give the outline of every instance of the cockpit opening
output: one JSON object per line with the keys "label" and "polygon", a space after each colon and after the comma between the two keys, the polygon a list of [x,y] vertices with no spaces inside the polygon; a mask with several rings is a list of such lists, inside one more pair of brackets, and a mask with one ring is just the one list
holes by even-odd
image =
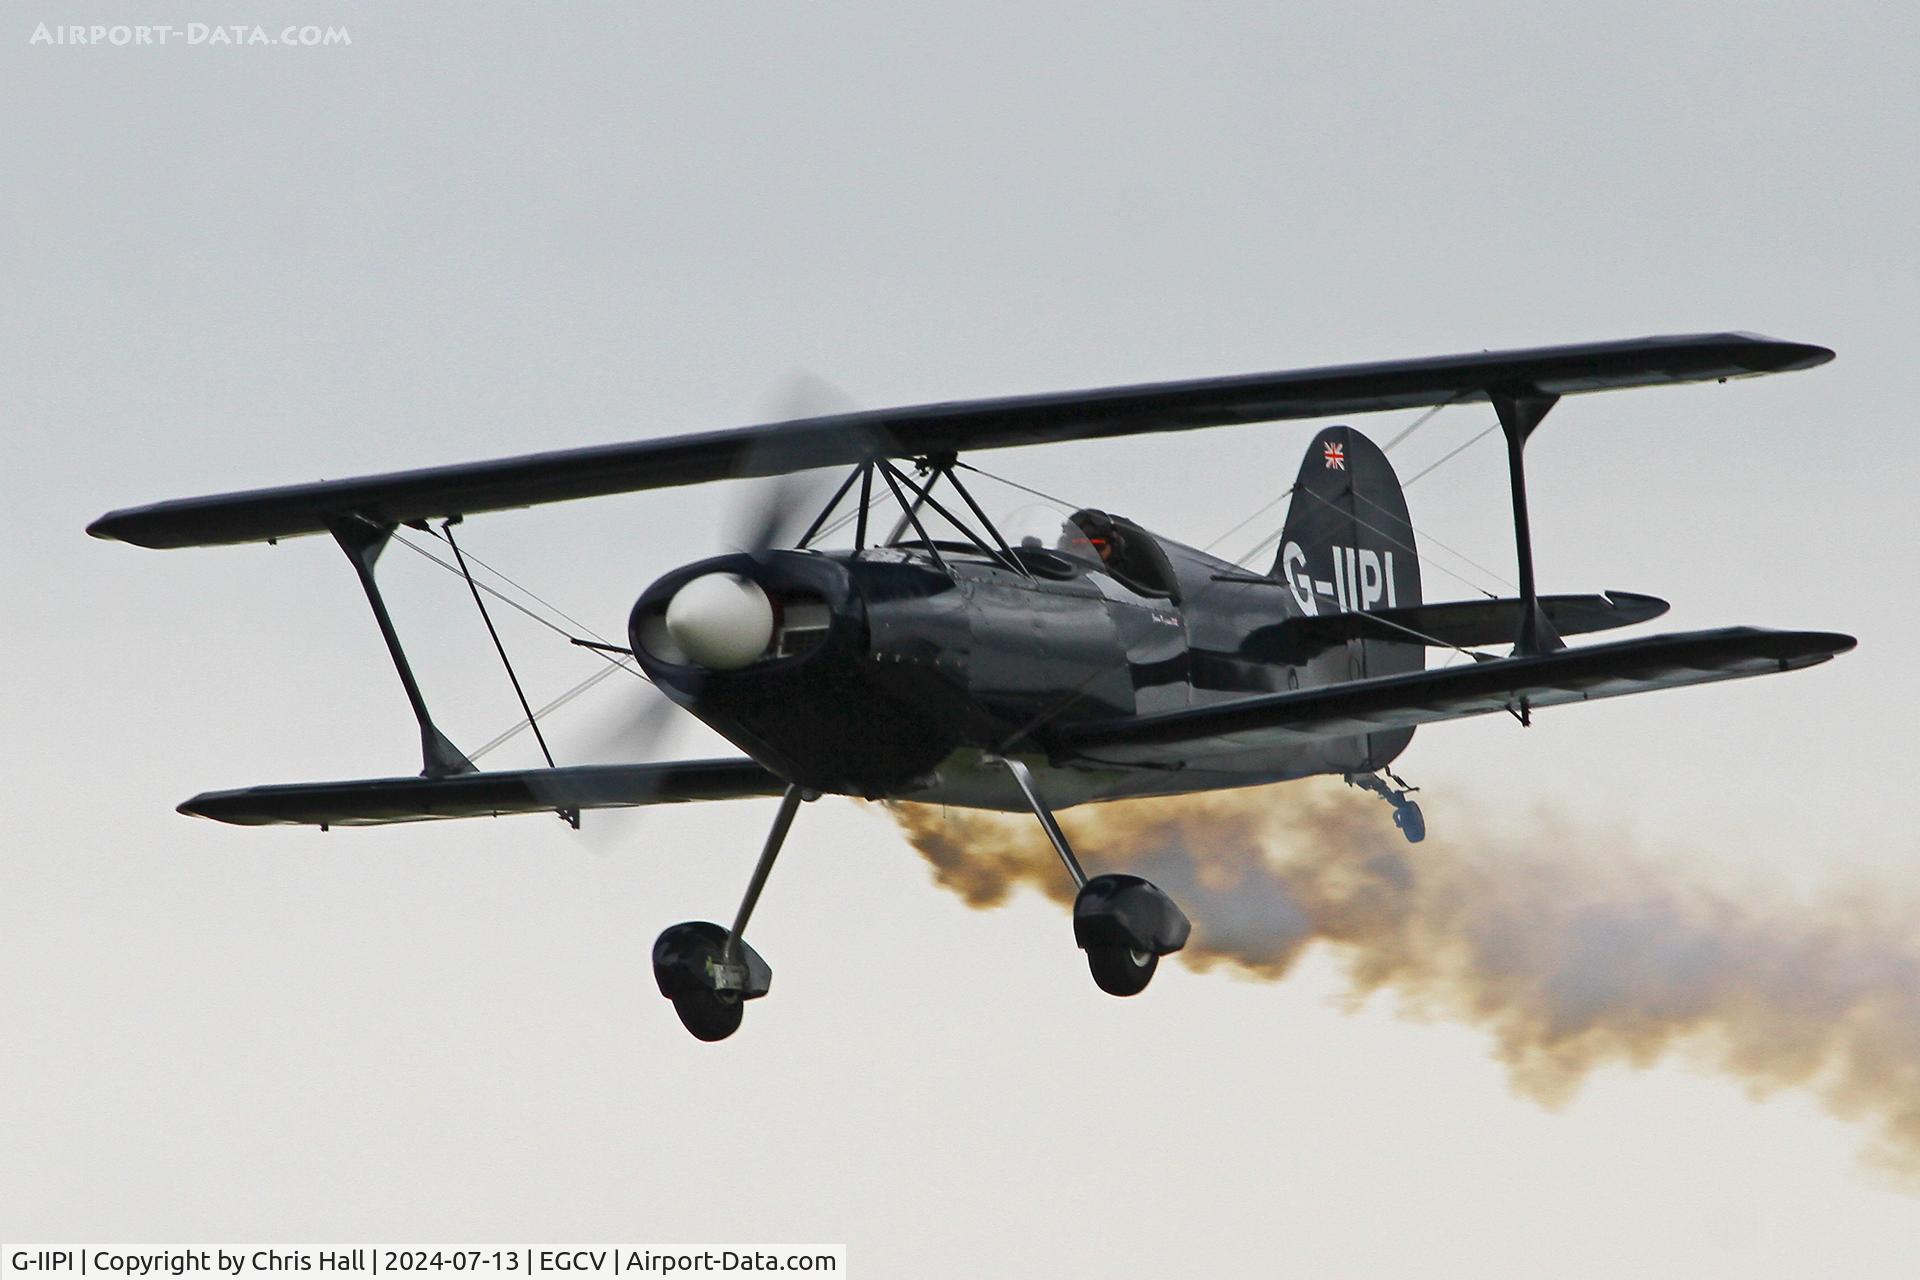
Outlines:
{"label": "cockpit opening", "polygon": [[1128,519],[1088,507],[1072,514],[1064,526],[1056,549],[1065,554],[1097,560],[1109,574],[1140,594],[1177,599],[1179,585],[1170,561],[1153,535]]}

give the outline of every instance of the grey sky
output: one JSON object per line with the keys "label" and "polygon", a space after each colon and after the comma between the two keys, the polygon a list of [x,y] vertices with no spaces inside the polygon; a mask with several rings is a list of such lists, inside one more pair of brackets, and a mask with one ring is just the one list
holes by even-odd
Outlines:
{"label": "grey sky", "polygon": [[[1834,365],[1779,380],[1569,400],[1537,437],[1531,474],[1542,585],[1666,595],[1675,628],[1743,623],[1850,630],[1860,650],[1816,672],[1558,712],[1527,733],[1492,719],[1423,731],[1404,760],[1436,828],[1470,814],[1521,832],[1543,811],[1699,865],[1718,884],[1911,885],[1914,517],[1916,18],[1911,5],[1364,6],[1336,11],[1135,6],[258,5],[186,15],[130,5],[107,19],[344,24],[349,49],[34,48],[34,24],[93,20],[93,5],[12,6],[0,31],[0,299],[10,795],[0,889],[0,1229],[7,1238],[846,1239],[860,1276],[1196,1271],[1207,1274],[1887,1275],[1920,1247],[1914,1204],[1858,1165],[1859,1134],[1795,1095],[1755,1104],[1728,1082],[1675,1067],[1604,1073],[1562,1114],[1513,1098],[1476,1032],[1332,1007],[1338,979],[1324,956],[1278,987],[1171,970],[1138,1002],[1099,999],[1057,910],[1030,898],[985,915],[940,892],[883,815],[835,800],[805,810],[755,925],[779,986],[726,1046],[690,1044],[652,987],[646,951],[661,926],[731,911],[772,808],[755,802],[603,818],[578,836],[537,818],[335,834],[235,831],[176,817],[171,805],[203,787],[409,771],[412,725],[351,573],[323,542],[158,554],[88,541],[81,528],[106,508],[158,498],[754,421],[802,368],[872,405],[1650,333],[1741,327],[1836,348]],[[1310,423],[980,456],[980,465],[1205,544],[1289,483]],[[464,544],[605,630],[659,571],[714,550],[733,491],[713,486],[476,519]],[[512,699],[460,584],[397,550],[383,568],[441,719],[457,742],[480,742],[513,719]],[[1488,440],[1408,491],[1418,528],[1510,576],[1504,473]],[[510,629],[531,683],[549,696],[592,670],[591,660]],[[1410,475],[1486,425],[1470,408],[1443,413],[1394,455]],[[635,694],[615,686],[555,727],[556,749],[578,753]],[[1385,440],[1402,416],[1357,423]]]}

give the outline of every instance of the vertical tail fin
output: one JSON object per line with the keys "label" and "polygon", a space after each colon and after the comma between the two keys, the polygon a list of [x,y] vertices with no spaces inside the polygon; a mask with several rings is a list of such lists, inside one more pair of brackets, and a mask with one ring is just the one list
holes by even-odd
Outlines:
{"label": "vertical tail fin", "polygon": [[[1334,426],[1321,431],[1310,444],[1298,475],[1273,574],[1287,585],[1297,610],[1308,615],[1407,607],[1422,604],[1419,562],[1405,499],[1391,464],[1377,444],[1347,426]],[[1318,681],[1334,681],[1400,674],[1425,668],[1425,649],[1422,643],[1356,639],[1313,663]],[[1383,767],[1409,742],[1411,729],[1372,734],[1354,742],[1360,755],[1350,763],[1359,770]]]}
{"label": "vertical tail fin", "polygon": [[1323,429],[1314,439],[1300,468],[1273,573],[1287,583],[1301,612],[1309,615],[1410,606],[1421,604],[1419,565],[1406,504],[1396,476],[1384,453],[1366,437],[1346,426]]}

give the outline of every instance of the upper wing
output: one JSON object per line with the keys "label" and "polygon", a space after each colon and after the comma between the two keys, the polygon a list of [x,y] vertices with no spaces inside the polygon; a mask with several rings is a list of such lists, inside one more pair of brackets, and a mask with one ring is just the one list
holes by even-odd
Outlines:
{"label": "upper wing", "polygon": [[330,519],[350,513],[393,524],[637,490],[856,463],[874,456],[907,457],[1040,443],[1409,408],[1486,398],[1490,389],[1556,395],[1747,376],[1808,368],[1833,358],[1831,350],[1744,333],[1645,338],[896,408],[418,470],[170,501],[113,511],[88,526],[92,535],[157,548],[234,543],[324,532]]}
{"label": "upper wing", "polygon": [[1795,669],[1816,664],[1854,647],[1855,639],[1841,634],[1728,628],[1603,644],[1243,699],[1214,706],[1065,727],[1055,734],[1055,747],[1108,762],[1164,764],[1215,755],[1295,745],[1318,738],[1357,735],[1506,710],[1514,711]]}
{"label": "upper wing", "polygon": [[516,771],[481,772],[434,778],[406,777],[275,785],[202,793],[178,806],[180,813],[241,825],[373,825],[422,820],[623,807],[692,801],[780,795],[787,784],[751,759],[719,759],[650,764],[597,765]]}

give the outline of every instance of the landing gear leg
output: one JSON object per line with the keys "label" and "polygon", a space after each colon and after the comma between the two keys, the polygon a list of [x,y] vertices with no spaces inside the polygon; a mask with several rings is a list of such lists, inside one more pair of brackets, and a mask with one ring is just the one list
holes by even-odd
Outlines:
{"label": "landing gear leg", "polygon": [[771,968],[743,939],[744,931],[801,802],[817,797],[797,786],[788,786],[731,929],[704,920],[673,925],[658,936],[653,951],[654,972],[661,994],[671,1000],[678,1016],[689,1032],[702,1041],[718,1041],[732,1035],[741,1024],[744,1001],[764,996],[770,988]]}
{"label": "landing gear leg", "polygon": [[1114,874],[1087,877],[1048,807],[1041,798],[1028,767],[1016,759],[1000,758],[1020,789],[1078,889],[1074,909],[1075,941],[1086,953],[1090,973],[1100,989],[1114,996],[1133,996],[1146,989],[1157,969],[1159,957],[1182,949],[1190,934],[1190,921],[1162,890],[1140,877]]}
{"label": "landing gear leg", "polygon": [[1420,789],[1410,785],[1389,770],[1382,770],[1384,778],[1377,774],[1349,773],[1343,776],[1347,784],[1375,793],[1393,806],[1393,822],[1409,843],[1421,843],[1426,833],[1424,819],[1418,804],[1407,797]]}

